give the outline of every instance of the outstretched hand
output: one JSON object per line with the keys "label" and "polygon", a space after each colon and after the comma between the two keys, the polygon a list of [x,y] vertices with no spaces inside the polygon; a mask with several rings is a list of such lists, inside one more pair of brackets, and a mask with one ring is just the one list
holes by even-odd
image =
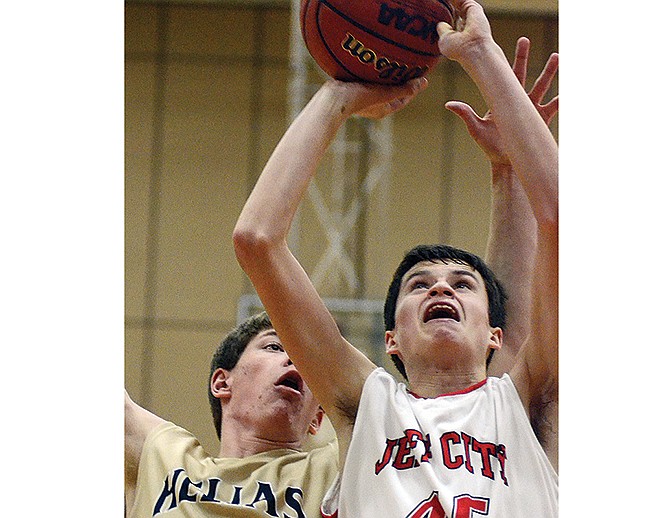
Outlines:
{"label": "outstretched hand", "polygon": [[345,118],[355,114],[369,119],[380,119],[398,111],[408,104],[413,98],[427,86],[427,79],[423,77],[411,80],[404,84],[396,86],[380,85],[370,83],[348,82],[330,80],[323,86],[330,90],[336,100],[340,105],[340,112]]}
{"label": "outstretched hand", "polygon": [[[494,120],[493,115],[489,110],[483,117],[479,117],[470,105],[459,101],[448,101],[445,107],[460,117],[465,123],[469,133],[475,141],[494,165],[511,165],[509,160],[502,147],[502,140]],[[529,93],[529,97],[547,125],[551,122],[558,111],[558,95],[545,104],[541,103],[547,93],[558,69],[558,54],[553,52],[548,59],[543,70],[537,79]],[[530,44],[529,38],[521,37],[517,42],[513,70],[521,85],[525,87]]]}

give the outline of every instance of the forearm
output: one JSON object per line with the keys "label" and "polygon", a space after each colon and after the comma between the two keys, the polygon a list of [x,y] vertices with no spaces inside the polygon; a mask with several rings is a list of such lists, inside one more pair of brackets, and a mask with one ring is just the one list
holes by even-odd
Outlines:
{"label": "forearm", "polygon": [[251,238],[256,242],[276,243],[286,239],[293,219],[310,181],[316,172],[319,163],[346,117],[329,90],[323,88],[318,91],[291,125],[280,141],[266,165],[242,211],[235,229],[235,243]]}
{"label": "forearm", "polygon": [[530,323],[532,275],[536,249],[536,238],[537,226],[528,200],[519,180],[509,165],[492,165],[492,189],[490,229],[486,253],[486,262],[493,270],[504,286],[509,297],[507,307],[507,325],[504,332],[504,347],[494,355],[489,371],[491,375],[497,376],[509,371],[521,346],[528,335]]}

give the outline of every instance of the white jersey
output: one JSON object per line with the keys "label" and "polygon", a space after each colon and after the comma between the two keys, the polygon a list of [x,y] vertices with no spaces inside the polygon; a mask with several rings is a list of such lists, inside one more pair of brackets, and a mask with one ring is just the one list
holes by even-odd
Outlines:
{"label": "white jersey", "polygon": [[327,494],[322,507],[323,517],[354,518],[382,516],[386,518],[467,518],[478,516],[525,518],[549,518],[558,516],[558,477],[534,434],[520,399],[510,377],[506,374],[501,378],[491,377],[463,391],[431,398],[416,397],[382,368],[374,370],[365,383],[343,471]]}

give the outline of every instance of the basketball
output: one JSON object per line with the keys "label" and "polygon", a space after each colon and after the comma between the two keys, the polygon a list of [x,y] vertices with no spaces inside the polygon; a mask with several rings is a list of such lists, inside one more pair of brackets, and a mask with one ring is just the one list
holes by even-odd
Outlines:
{"label": "basketball", "polygon": [[301,0],[301,31],[308,51],[322,70],[335,79],[346,81],[360,81],[385,84],[401,84],[411,79],[425,75],[437,62],[441,56],[438,46],[437,22],[444,21],[453,24],[453,9],[446,0]]}

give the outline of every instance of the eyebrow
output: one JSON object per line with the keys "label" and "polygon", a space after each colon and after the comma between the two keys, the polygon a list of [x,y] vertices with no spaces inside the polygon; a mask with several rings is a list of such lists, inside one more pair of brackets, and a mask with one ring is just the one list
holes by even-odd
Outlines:
{"label": "eyebrow", "polygon": [[[474,272],[466,269],[458,269],[450,272],[450,275],[462,276],[466,276],[472,278],[475,282],[479,283],[479,279]],[[403,281],[403,285],[406,285],[413,278],[425,275],[431,275],[431,271],[427,269],[421,269],[412,273]]]}
{"label": "eyebrow", "polygon": [[431,271],[424,269],[420,270],[418,270],[414,272],[409,275],[404,279],[403,284],[407,284],[410,280],[416,277],[424,275],[428,275]]}
{"label": "eyebrow", "polygon": [[278,337],[276,330],[272,329],[267,329],[261,332],[256,335],[259,339],[260,338],[267,336],[273,336]]}
{"label": "eyebrow", "polygon": [[460,275],[462,275],[470,277],[476,281],[479,282],[478,278],[473,271],[468,270],[464,269],[461,269],[453,271],[453,274]]}

